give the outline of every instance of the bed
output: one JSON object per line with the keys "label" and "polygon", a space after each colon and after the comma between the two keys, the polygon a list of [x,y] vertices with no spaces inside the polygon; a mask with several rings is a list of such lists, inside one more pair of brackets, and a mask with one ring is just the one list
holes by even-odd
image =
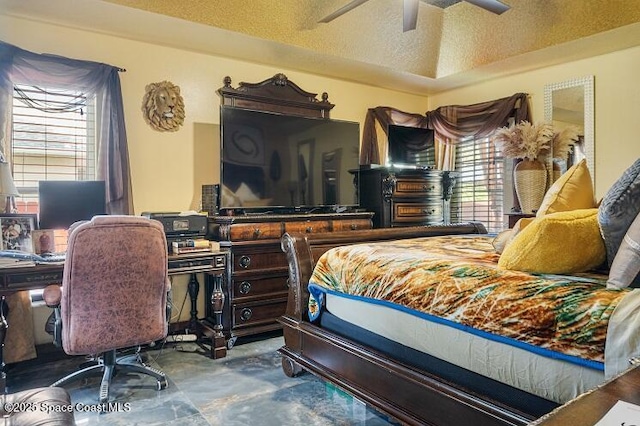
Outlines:
{"label": "bed", "polygon": [[285,235],[281,242],[289,263],[290,289],[286,314],[281,319],[286,344],[281,348],[283,370],[289,377],[306,370],[334,384],[404,424],[465,425],[524,425],[627,369],[634,345],[618,344],[629,339],[628,317],[612,313],[633,311],[640,303],[635,291],[606,289],[606,276],[594,274],[558,275],[537,275],[499,269],[492,239],[480,223],[377,230],[343,234]]}

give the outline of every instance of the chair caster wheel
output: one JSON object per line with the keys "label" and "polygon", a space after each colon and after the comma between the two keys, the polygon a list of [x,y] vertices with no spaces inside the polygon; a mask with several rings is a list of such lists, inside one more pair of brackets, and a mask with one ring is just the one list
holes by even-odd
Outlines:
{"label": "chair caster wheel", "polygon": [[166,379],[158,380],[157,383],[157,390],[160,391],[167,388],[168,384],[167,380]]}
{"label": "chair caster wheel", "polygon": [[235,344],[237,337],[235,336],[233,337],[231,337],[227,342],[227,349],[230,350],[232,349]]}

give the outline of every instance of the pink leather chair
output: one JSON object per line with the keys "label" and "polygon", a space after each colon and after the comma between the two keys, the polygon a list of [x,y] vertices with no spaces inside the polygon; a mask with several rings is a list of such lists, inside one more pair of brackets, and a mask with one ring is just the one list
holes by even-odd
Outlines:
{"label": "pink leather chair", "polygon": [[167,267],[167,243],[162,224],[141,216],[109,216],[96,216],[90,221],[74,224],[69,233],[62,287],[50,286],[45,290],[44,297],[48,306],[59,306],[56,310],[57,331],[53,339],[60,341],[65,352],[70,355],[94,355],[97,363],[73,373],[57,381],[51,386],[62,386],[74,380],[103,371],[100,393],[100,403],[107,402],[109,397],[109,386],[114,370],[126,370],[150,375],[156,378],[158,391],[168,386],[164,373],[143,364],[140,355],[116,358],[116,350],[135,347],[163,339],[167,334],[167,294],[170,288]]}

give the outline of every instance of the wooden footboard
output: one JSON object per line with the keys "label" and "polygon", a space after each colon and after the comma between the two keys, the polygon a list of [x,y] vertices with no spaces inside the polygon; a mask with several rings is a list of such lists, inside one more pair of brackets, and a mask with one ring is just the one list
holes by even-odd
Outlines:
{"label": "wooden footboard", "polygon": [[294,376],[304,369],[336,385],[377,409],[406,424],[413,425],[524,425],[533,420],[530,416],[446,381],[436,376],[399,363],[389,357],[327,331],[309,322],[307,315],[308,292],[307,285],[315,264],[320,255],[330,248],[347,244],[440,235],[486,233],[486,229],[480,223],[440,226],[382,229],[357,232],[307,235],[285,234],[282,239],[282,249],[286,254],[289,265],[289,294],[286,314],[280,319],[284,331],[285,345],[278,351],[283,355],[282,364],[285,375]]}

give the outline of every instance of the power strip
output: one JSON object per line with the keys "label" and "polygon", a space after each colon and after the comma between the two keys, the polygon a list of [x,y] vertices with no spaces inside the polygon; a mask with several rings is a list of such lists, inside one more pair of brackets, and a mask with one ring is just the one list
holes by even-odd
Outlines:
{"label": "power strip", "polygon": [[168,335],[165,339],[167,343],[188,342],[194,342],[197,340],[197,336],[193,334],[179,334],[177,335]]}

